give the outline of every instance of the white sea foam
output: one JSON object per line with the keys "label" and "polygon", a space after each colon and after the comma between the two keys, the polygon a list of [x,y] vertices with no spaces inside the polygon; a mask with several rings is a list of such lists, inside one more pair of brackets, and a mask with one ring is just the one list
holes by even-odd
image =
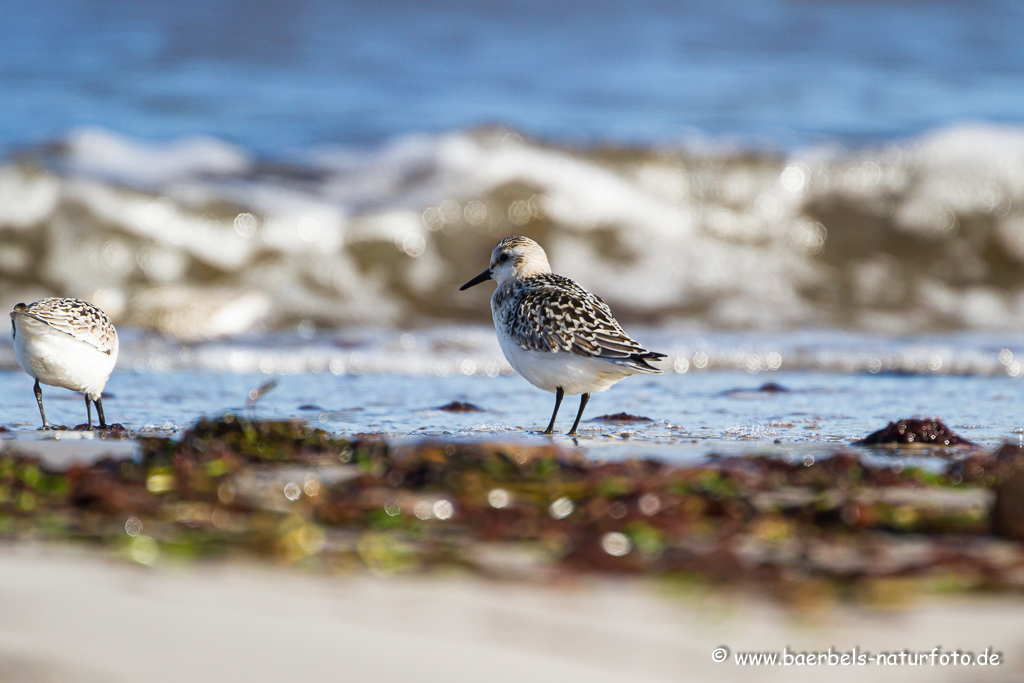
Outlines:
{"label": "white sea foam", "polygon": [[[45,152],[0,166],[0,306],[52,292],[116,301],[123,320],[192,339],[238,332],[257,324],[280,328],[309,320],[321,327],[365,323],[400,326],[449,319],[488,318],[482,293],[456,293],[456,287],[478,271],[500,236],[521,232],[542,241],[556,270],[572,277],[605,298],[621,318],[663,322],[691,321],[710,327],[777,329],[807,326],[836,326],[892,331],[953,328],[1013,329],[1024,323],[1024,131],[1017,128],[973,125],[940,130],[900,145],[855,152],[815,148],[783,157],[710,149],[572,149],[528,141],[512,131],[492,130],[411,136],[374,150],[319,150],[290,165],[269,164],[216,140],[196,139],[147,145],[96,129],[74,133],[58,157]],[[233,305],[176,312],[190,303],[181,291],[229,295]]]}
{"label": "white sea foam", "polygon": [[66,158],[78,171],[89,172],[134,185],[143,184],[157,185],[203,175],[232,175],[244,173],[251,166],[250,156],[242,150],[217,139],[206,137],[191,137],[163,144],[148,144],[124,138],[104,129],[84,128],[71,133],[66,141]]}

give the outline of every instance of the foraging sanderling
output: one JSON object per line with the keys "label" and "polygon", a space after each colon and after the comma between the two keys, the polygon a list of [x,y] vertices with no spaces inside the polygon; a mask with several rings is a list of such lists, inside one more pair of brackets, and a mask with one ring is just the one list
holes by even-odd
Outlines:
{"label": "foraging sanderling", "polygon": [[575,434],[591,393],[605,391],[617,382],[633,374],[662,372],[647,362],[665,358],[664,354],[648,351],[626,334],[602,299],[590,293],[568,278],[553,274],[543,248],[533,240],[522,236],[511,236],[500,241],[492,252],[489,268],[462,286],[461,291],[493,278],[498,285],[491,299],[492,313],[500,345],[506,358],[515,370],[536,387],[556,394],[555,408],[545,434],[552,434],[557,413],[564,395],[582,394],[579,410],[569,435]]}
{"label": "foraging sanderling", "polygon": [[96,404],[100,428],[107,428],[102,407],[102,391],[116,362],[119,344],[116,330],[107,315],[94,305],[80,299],[51,297],[26,305],[22,303],[17,304],[11,314],[16,358],[22,368],[35,379],[34,390],[43,423],[43,429],[50,429],[43,407],[40,383],[84,393],[87,410],[87,426],[91,428],[91,401]]}

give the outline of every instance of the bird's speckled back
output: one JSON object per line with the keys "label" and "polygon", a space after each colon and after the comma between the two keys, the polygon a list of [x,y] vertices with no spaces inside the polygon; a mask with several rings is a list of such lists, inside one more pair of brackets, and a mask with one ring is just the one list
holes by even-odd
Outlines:
{"label": "bird's speckled back", "polygon": [[52,297],[43,299],[28,305],[18,303],[11,315],[13,321],[18,315],[32,318],[88,344],[109,355],[117,349],[118,341],[116,330],[108,316],[101,310],[89,302],[73,298]]}
{"label": "bird's speckled back", "polygon": [[657,372],[644,361],[661,355],[650,352],[630,337],[616,320],[605,302],[570,279],[553,273],[546,273],[515,281],[509,281],[495,291],[492,301],[495,323],[524,350],[544,352],[566,352],[580,356],[636,365],[639,371]]}

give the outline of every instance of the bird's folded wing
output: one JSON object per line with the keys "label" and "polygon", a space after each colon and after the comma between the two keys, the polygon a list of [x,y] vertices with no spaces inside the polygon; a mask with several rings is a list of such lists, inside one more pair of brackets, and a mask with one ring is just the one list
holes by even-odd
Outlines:
{"label": "bird's folded wing", "polygon": [[606,359],[611,361],[628,359],[648,352],[626,333],[612,315],[610,310],[602,300],[569,281],[560,287],[526,288],[511,310],[508,326],[520,347],[526,350],[551,352],[563,351],[586,357]]}
{"label": "bird's folded wing", "polygon": [[26,315],[46,324],[56,330],[67,334],[108,354],[112,352],[115,344],[116,334],[112,325],[104,313],[87,302],[76,300],[70,303],[66,300],[43,300],[32,305],[25,311]]}

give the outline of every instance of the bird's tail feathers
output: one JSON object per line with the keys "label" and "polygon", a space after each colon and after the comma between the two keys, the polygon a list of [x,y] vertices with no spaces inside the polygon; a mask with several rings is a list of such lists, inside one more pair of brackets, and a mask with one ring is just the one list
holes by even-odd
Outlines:
{"label": "bird's tail feathers", "polygon": [[648,361],[658,361],[666,357],[666,354],[655,352],[646,351],[633,354],[627,358],[622,359],[616,362],[634,370],[638,373],[649,374],[660,374],[664,370],[650,365]]}

